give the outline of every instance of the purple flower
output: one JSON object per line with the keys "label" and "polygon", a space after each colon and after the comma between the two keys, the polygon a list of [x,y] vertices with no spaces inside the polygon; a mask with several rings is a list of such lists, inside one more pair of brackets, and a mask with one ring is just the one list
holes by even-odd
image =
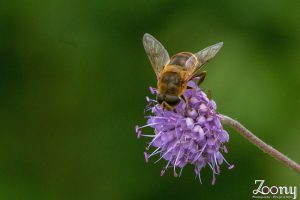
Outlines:
{"label": "purple flower", "polygon": [[[147,125],[143,126],[136,126],[136,131],[138,138],[142,137],[148,137],[152,139],[149,144],[144,153],[145,161],[148,162],[149,158],[155,155],[160,154],[159,158],[155,163],[163,159],[168,162],[161,172],[161,177],[168,168],[173,168],[174,177],[180,176],[185,165],[190,164],[195,166],[194,172],[201,183],[200,170],[207,165],[212,169],[213,178],[212,179],[212,184],[214,184],[216,179],[215,175],[220,173],[220,165],[224,162],[228,164],[229,169],[234,168],[225,159],[221,152],[228,153],[225,144],[229,139],[229,135],[223,128],[216,110],[216,103],[208,98],[206,94],[192,81],[187,84],[193,89],[187,89],[184,94],[187,103],[182,101],[171,111],[164,109],[154,100],[153,100],[148,97],[146,99],[148,103],[145,112],[150,112],[152,113],[148,116]],[[147,135],[142,133],[141,128],[150,127],[154,129],[154,135]],[[158,93],[156,89],[149,87],[152,94]],[[155,148],[152,152],[149,152],[151,146]],[[177,172],[177,168],[181,169],[178,176]]]}

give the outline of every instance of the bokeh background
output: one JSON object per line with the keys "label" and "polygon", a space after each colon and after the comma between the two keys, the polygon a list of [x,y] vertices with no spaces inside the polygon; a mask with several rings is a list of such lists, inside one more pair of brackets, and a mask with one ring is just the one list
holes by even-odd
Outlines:
{"label": "bokeh background", "polygon": [[218,56],[207,66],[208,76],[202,86],[203,90],[212,90],[213,97],[218,105],[218,111],[237,119],[264,140],[300,163],[300,78],[300,1],[263,1],[257,0],[235,1],[222,1],[136,0],[90,0],[86,1],[56,0],[37,1],[31,0],[16,0],[0,2],[0,196],[1,200],[15,200],[118,199],[251,199],[255,179],[265,179],[267,185],[275,185],[300,186],[300,176],[268,156],[230,129],[229,153],[225,158],[236,166],[230,171],[223,164],[215,186],[211,186],[211,170],[205,169],[202,174],[202,185],[195,179],[192,166],[186,167],[181,178],[174,178],[171,171],[160,177],[160,171],[165,162],[144,164],[143,153],[147,140],[135,138],[134,125],[145,123],[143,112],[145,104],[145,96],[149,95],[148,86],[156,84],[155,76],[142,46],[142,37],[145,32],[151,33],[164,44],[171,54],[183,51],[194,52],[222,40],[225,44]]}

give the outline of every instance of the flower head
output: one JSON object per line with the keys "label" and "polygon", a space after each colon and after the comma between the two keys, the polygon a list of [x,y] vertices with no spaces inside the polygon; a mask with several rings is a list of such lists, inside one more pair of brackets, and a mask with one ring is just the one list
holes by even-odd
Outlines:
{"label": "flower head", "polygon": [[[207,165],[212,169],[213,178],[212,179],[212,184],[215,184],[215,175],[220,173],[220,165],[224,162],[228,164],[230,170],[233,166],[228,163],[221,152],[228,153],[225,144],[229,139],[229,135],[223,128],[216,110],[216,103],[208,98],[206,94],[191,80],[188,84],[189,88],[184,93],[185,101],[181,100],[174,110],[170,111],[163,108],[156,101],[146,97],[148,105],[145,111],[150,113],[147,121],[147,125],[143,126],[136,126],[136,132],[139,139],[142,136],[152,138],[144,153],[145,161],[148,162],[149,158],[155,155],[159,154],[160,156],[157,162],[163,159],[168,162],[161,172],[162,176],[168,168],[173,168],[174,177],[180,176],[184,167],[188,164],[191,164],[195,166],[194,170],[201,183],[200,170]],[[154,135],[146,135],[142,133],[141,128],[150,127],[154,129]],[[156,89],[149,87],[152,94],[158,93]],[[156,149],[151,152],[149,152],[151,146]],[[177,174],[177,167],[181,171]]]}

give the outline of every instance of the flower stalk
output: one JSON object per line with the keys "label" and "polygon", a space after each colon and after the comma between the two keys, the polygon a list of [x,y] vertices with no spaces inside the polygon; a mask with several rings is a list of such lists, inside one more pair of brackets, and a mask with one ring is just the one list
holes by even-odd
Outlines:
{"label": "flower stalk", "polygon": [[[256,146],[285,165],[300,173],[300,165],[289,158],[271,146],[267,144],[259,138],[237,121],[227,116],[217,112],[217,106],[214,100],[210,99],[198,86],[195,82],[191,81],[188,84],[189,88],[183,93],[185,101],[182,100],[173,110],[164,109],[156,100],[146,97],[147,105],[144,111],[147,121],[146,125],[138,126],[134,127],[138,138],[144,137],[148,139],[148,143],[143,154],[146,163],[153,157],[158,157],[154,163],[165,160],[166,164],[161,171],[160,176],[164,175],[167,170],[172,169],[174,177],[180,177],[185,166],[189,164],[194,166],[194,173],[202,184],[200,173],[205,166],[209,167],[212,172],[212,179],[211,183],[214,185],[216,181],[216,176],[221,174],[221,166],[224,162],[230,170],[235,166],[231,164],[224,158],[228,152],[226,145],[229,140],[229,134],[223,129],[223,125],[228,125]],[[149,128],[153,129],[152,134],[145,134],[144,128]],[[153,95],[158,93],[157,89],[150,87],[150,91]]]}
{"label": "flower stalk", "polygon": [[235,130],[249,141],[266,153],[281,162],[288,167],[300,174],[300,165],[283,154],[271,146],[267,144],[242,125],[242,124],[235,120],[227,116],[219,114],[222,123],[227,125],[229,126]]}

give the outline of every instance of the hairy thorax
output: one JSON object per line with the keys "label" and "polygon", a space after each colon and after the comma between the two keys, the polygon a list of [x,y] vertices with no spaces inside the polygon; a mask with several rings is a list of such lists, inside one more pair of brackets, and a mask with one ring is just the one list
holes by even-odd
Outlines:
{"label": "hairy thorax", "polygon": [[158,90],[159,94],[167,94],[176,96],[180,96],[183,92],[186,86],[186,85],[184,81],[184,77],[185,73],[181,66],[171,65],[169,65],[164,68],[163,73],[162,72],[158,82]]}

